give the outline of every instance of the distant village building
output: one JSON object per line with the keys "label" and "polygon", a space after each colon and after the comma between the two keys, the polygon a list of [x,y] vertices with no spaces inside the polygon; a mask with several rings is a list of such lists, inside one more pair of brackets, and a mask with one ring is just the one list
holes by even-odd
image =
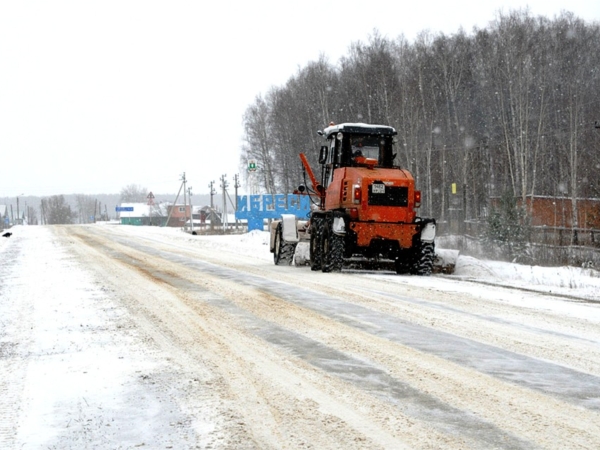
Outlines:
{"label": "distant village building", "polygon": [[161,204],[157,205],[149,205],[145,203],[123,203],[117,207],[117,213],[119,216],[120,223],[123,225],[134,225],[138,226],[142,225],[151,226],[149,225],[159,226],[163,226],[166,218],[164,209]]}
{"label": "distant village building", "polygon": [[170,227],[184,227],[186,222],[190,219],[190,205],[169,205],[167,209],[167,217],[169,217],[168,222],[166,225]]}
{"label": "distant village building", "polygon": [[211,223],[215,226],[220,226],[222,223],[222,214],[209,206],[205,206],[200,209],[198,213],[199,217],[198,217],[202,223]]}
{"label": "distant village building", "polygon": [[[167,203],[161,203],[157,205],[150,205],[143,203],[123,203],[115,209],[119,216],[119,220],[122,225],[149,226],[161,226],[178,227],[182,228],[190,226],[190,212],[192,209],[190,205],[174,205]],[[211,222],[215,227],[222,224],[221,213],[207,206],[203,207],[193,207],[193,223],[194,227],[198,227],[209,226]]]}
{"label": "distant village building", "polygon": [[208,206],[200,207],[193,207],[192,219],[190,219],[190,212],[191,207],[188,205],[169,205],[167,215],[171,215],[167,225],[167,226],[174,227],[190,227],[191,225],[190,220],[194,221],[192,226],[200,228],[211,225],[216,226],[221,225],[221,214]]}
{"label": "distant village building", "polygon": [[[558,228],[574,228],[572,210],[573,204],[571,198],[561,197],[537,196],[528,196],[526,199],[526,209],[530,214],[532,226],[542,226]],[[600,230],[600,199],[592,198],[590,199],[576,199],[576,203],[578,215],[577,222],[577,228],[584,229]]]}

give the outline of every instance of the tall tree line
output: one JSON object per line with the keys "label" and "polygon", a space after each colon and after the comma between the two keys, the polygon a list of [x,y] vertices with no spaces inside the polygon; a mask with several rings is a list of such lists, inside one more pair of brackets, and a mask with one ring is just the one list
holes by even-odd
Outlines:
{"label": "tall tree line", "polygon": [[593,126],[600,117],[600,24],[584,22],[569,12],[552,19],[532,16],[526,9],[499,14],[485,29],[476,29],[470,34],[460,31],[453,35],[423,33],[412,43],[401,36],[394,40],[382,37],[375,31],[367,43],[357,42],[350,45],[347,54],[334,66],[323,56],[301,68],[284,84],[256,97],[243,116],[245,140],[241,156],[243,164],[250,158],[258,161],[259,171],[252,175],[264,193],[289,192],[301,181],[302,171],[297,154],[305,151],[314,165],[321,140],[315,132],[330,123],[361,122],[392,125],[398,130],[398,163],[412,172],[424,194],[423,215],[445,219],[454,197],[450,187],[455,183],[464,199],[467,217],[474,218],[484,214],[491,198],[508,194],[523,198],[529,195],[569,196],[573,199],[584,197],[600,197],[600,130]]}

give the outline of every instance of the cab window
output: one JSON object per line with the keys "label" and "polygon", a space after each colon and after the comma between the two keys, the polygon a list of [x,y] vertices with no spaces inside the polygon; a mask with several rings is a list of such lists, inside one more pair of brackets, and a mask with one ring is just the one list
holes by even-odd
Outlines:
{"label": "cab window", "polygon": [[361,156],[367,158],[376,159],[379,163],[380,159],[381,150],[384,146],[384,140],[379,137],[365,136],[352,136],[350,139],[352,157]]}

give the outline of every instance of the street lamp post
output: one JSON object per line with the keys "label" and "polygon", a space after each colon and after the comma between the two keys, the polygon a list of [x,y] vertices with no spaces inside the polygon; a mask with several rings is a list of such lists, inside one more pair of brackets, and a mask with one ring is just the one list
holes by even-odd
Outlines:
{"label": "street lamp post", "polygon": [[16,199],[17,203],[17,220],[15,224],[22,224],[21,222],[19,206],[19,197],[25,195],[22,193],[18,195],[17,195]]}

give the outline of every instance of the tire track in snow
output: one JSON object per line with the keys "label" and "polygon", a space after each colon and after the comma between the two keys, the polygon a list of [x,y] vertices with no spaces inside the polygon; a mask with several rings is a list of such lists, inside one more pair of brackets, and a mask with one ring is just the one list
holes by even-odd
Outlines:
{"label": "tire track in snow", "polygon": [[[253,292],[263,292],[269,296],[296,305],[301,308],[309,308],[324,317],[328,317],[338,323],[342,323],[368,334],[395,342],[402,343],[408,336],[394,335],[398,328],[413,326],[412,333],[423,340],[419,345],[428,343],[436,347],[448,337],[454,338],[458,344],[456,350],[458,354],[465,350],[460,348],[465,344],[467,349],[488,350],[492,351],[493,359],[506,360],[510,362],[516,357],[518,362],[521,355],[489,345],[483,344],[473,340],[462,338],[427,327],[417,325],[381,312],[377,312],[359,305],[354,305],[335,295],[326,295],[321,292],[277,281],[248,273],[253,271],[238,270],[224,267],[219,264],[204,263],[190,256],[186,257],[182,256],[183,252],[175,250],[161,251],[154,248],[138,244],[129,239],[113,239],[118,243],[151,256],[155,256],[185,268],[197,270],[199,274],[205,274],[233,285],[242,286],[247,286],[247,290]],[[297,349],[303,347],[297,343],[304,337],[280,327],[276,329],[271,322],[257,322],[256,316],[250,315],[244,309],[240,309],[235,315],[246,318],[254,330],[258,330],[255,334],[268,341],[277,335],[278,345],[292,353],[304,354]],[[357,360],[360,364],[353,366],[356,358],[344,359],[349,357],[344,352],[337,352],[342,355],[341,360],[345,362],[340,365],[337,376],[354,376],[348,368],[356,367],[359,381],[346,380],[360,386],[365,386],[369,389],[368,373],[377,367],[362,360]],[[187,275],[187,279],[178,278],[173,272],[166,274],[161,273],[160,264],[156,264],[155,260],[148,258],[148,262],[155,265],[153,276],[162,276],[165,283],[183,290],[199,290],[194,278]],[[521,447],[532,448],[531,444],[517,438],[505,432],[498,442],[503,442],[502,447],[517,448]],[[495,376],[510,383],[523,386],[531,389],[535,389],[543,395],[548,395],[544,386],[533,387],[530,385],[516,382],[505,375],[515,374],[508,370],[503,374]],[[391,377],[383,382],[375,382],[370,386],[375,396],[378,387],[384,386],[383,390],[393,391],[392,385],[398,381]],[[335,358],[317,358],[321,364],[320,359],[331,360],[335,363],[335,359],[339,357],[331,347],[323,346],[325,356],[334,354]],[[306,347],[310,349],[304,353],[309,360],[311,356],[309,352],[313,351],[316,346],[321,345],[316,341],[308,341]],[[488,444],[492,443],[493,439],[487,441],[483,438],[476,441],[480,446],[485,448],[484,441]],[[554,363],[546,362],[547,366],[542,366],[542,370],[547,367],[565,368]],[[520,362],[539,361],[534,358],[524,358]],[[589,411],[598,411],[593,405],[587,404]],[[461,433],[469,427],[463,424],[459,426]],[[581,373],[576,371],[567,372],[567,379],[571,375]],[[432,349],[424,349],[425,353],[432,354]],[[598,377],[592,377],[595,387]],[[463,414],[468,413],[459,409],[453,409]],[[473,367],[462,363],[456,362],[464,367]],[[529,411],[534,414],[538,411],[534,408]],[[349,313],[347,305],[353,305]],[[190,254],[190,249],[186,249],[186,254]],[[266,337],[262,336],[262,332],[267,333]],[[438,357],[447,359],[443,354]],[[580,407],[582,402],[575,401]],[[512,445],[506,445],[507,439]],[[288,292],[292,285],[293,292]],[[222,309],[232,306],[224,305]],[[375,378],[377,378],[377,370],[375,370]],[[573,398],[565,400],[573,402]],[[335,368],[329,372],[335,373]],[[551,374],[545,380],[552,378]],[[434,410],[428,412],[434,415]],[[554,393],[555,397],[562,398]],[[128,263],[126,256],[124,262]],[[115,252],[116,257],[120,252]],[[430,397],[439,402],[435,397]],[[316,363],[310,362],[317,367]]]}
{"label": "tire track in snow", "polygon": [[[593,344],[599,343],[595,340],[587,339],[572,334],[568,334],[523,324],[517,322],[486,315],[466,311],[453,307],[402,295],[391,294],[383,291],[370,291],[362,290],[363,295],[372,294],[376,294],[383,297],[404,302],[435,309],[445,312],[448,312],[470,317],[476,319],[507,326],[538,334],[561,338],[571,340],[575,340]],[[539,294],[539,292],[534,293]]]}
{"label": "tire track in snow", "polygon": [[[508,447],[514,449],[531,449],[532,444],[500,429],[493,424],[480,419],[468,411],[464,411],[451,406],[394,378],[381,369],[366,361],[358,359],[324,345],[319,342],[261,319],[236,305],[224,297],[210,293],[202,295],[198,284],[159,270],[152,270],[151,275],[169,285],[188,291],[195,291],[204,301],[220,308],[244,323],[247,331],[274,345],[284,349],[315,367],[354,385],[385,402],[390,402],[408,416],[425,422],[442,433],[469,440],[476,443],[482,448],[491,448],[498,442],[502,442]],[[190,267],[213,276],[249,286],[259,286],[261,291],[290,301],[290,296],[286,291],[289,285],[247,275],[231,269],[225,269],[213,264],[190,260],[179,255],[160,251],[146,246],[115,238],[120,244],[163,259]],[[126,255],[111,251],[113,257],[128,265],[135,266],[144,271],[149,270],[146,265]],[[334,299],[327,296],[319,296],[317,300],[322,301],[326,304]],[[305,296],[314,296],[314,292],[304,290]]]}
{"label": "tire track in snow", "polygon": [[451,361],[497,378],[551,395],[573,404],[594,410],[600,410],[600,378],[549,362],[522,355],[448,333],[415,324],[305,288],[295,287],[292,293],[289,284],[244,273],[200,261],[194,261],[175,253],[171,253],[123,240],[122,244],[167,260],[188,266],[221,278],[249,286],[303,307],[311,309],[340,322],[369,333]]}
{"label": "tire track in snow", "polygon": [[[239,430],[231,434],[233,439],[244,444],[228,446],[223,448],[299,448],[306,445],[310,448],[350,448],[363,449],[386,448],[406,448],[394,430],[387,427],[389,419],[394,424],[395,413],[386,415],[385,424],[368,419],[345,399],[331,395],[331,379],[324,386],[321,375],[314,381],[314,370],[297,365],[296,358],[280,357],[273,358],[274,352],[281,356],[287,353],[268,345],[239,325],[236,318],[221,309],[198,300],[197,295],[212,295],[197,285],[186,291],[177,285],[179,268],[166,262],[129,250],[126,255],[105,240],[79,236],[88,245],[94,248],[94,254],[87,250],[80,253],[100,263],[97,267],[102,273],[123,276],[129,280],[127,286],[121,284],[121,292],[130,299],[126,302],[139,311],[133,314],[137,321],[145,322],[149,334],[174,350],[173,354],[186,355],[185,360],[198,358],[218,366],[222,381],[211,382],[207,389],[214,391],[215,386],[226,387],[221,398],[227,404],[234,400],[239,412],[226,415],[225,422]],[[253,445],[245,434],[248,428],[262,445]],[[427,426],[426,441],[441,439]],[[157,264],[161,270],[152,270],[152,263]],[[96,249],[105,252],[104,256],[97,254]],[[116,262],[121,257],[126,264]],[[445,435],[442,442],[450,442]]]}

